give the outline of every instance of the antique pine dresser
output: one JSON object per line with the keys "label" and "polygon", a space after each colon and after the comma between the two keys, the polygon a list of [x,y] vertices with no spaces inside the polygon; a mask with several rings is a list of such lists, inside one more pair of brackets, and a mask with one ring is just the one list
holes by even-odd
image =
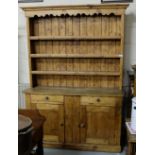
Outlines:
{"label": "antique pine dresser", "polygon": [[46,117],[46,121],[44,125],[44,146],[46,147],[65,148],[87,150],[118,152],[121,150],[120,142],[121,128],[122,87],[123,71],[124,32],[124,25],[125,11],[128,5],[123,3],[118,3],[116,4],[90,5],[50,6],[38,7],[23,7],[26,16],[27,26],[27,32],[29,56],[29,64],[30,88],[24,91],[26,99],[26,108],[31,109],[38,109],[41,114]]}

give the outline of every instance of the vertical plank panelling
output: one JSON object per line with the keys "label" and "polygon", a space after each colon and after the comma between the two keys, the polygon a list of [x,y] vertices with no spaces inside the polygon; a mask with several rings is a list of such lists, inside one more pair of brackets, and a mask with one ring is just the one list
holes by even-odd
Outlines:
{"label": "vertical plank panelling", "polygon": [[[66,36],[72,36],[73,34],[73,18],[71,17],[66,17]],[[66,41],[66,54],[72,54],[72,42],[70,41]]]}
{"label": "vertical plank panelling", "polygon": [[[80,16],[80,36],[86,36],[87,34],[87,17],[86,16],[82,16],[81,18]],[[80,49],[82,49],[77,52],[80,54],[88,54],[87,51],[87,41],[80,41]]]}
{"label": "vertical plank panelling", "polygon": [[[87,17],[87,36],[91,36],[90,37],[94,36],[94,30],[95,32],[94,27],[94,17],[88,16]],[[90,41],[89,43],[90,43],[88,47],[88,52],[94,54],[95,54],[94,51],[95,53],[94,48],[94,41]]]}
{"label": "vertical plank panelling", "polygon": [[[73,34],[73,18],[71,17],[66,17],[66,36],[72,36]],[[70,41],[66,41],[66,53],[68,54],[72,54],[73,49],[72,48],[72,42]],[[67,71],[73,71],[73,59],[67,59]],[[73,85],[73,76],[67,76],[66,86],[68,87],[72,87]]]}
{"label": "vertical plank panelling", "polygon": [[[114,36],[115,34],[116,28],[116,24],[115,20],[116,16],[112,16],[111,19],[111,27],[112,31],[111,29],[111,35]],[[109,66],[111,66],[110,71],[116,71],[114,69],[114,65],[117,65],[115,63],[115,59],[110,59],[110,63]],[[111,52],[110,55],[113,55],[115,52],[115,43],[113,40],[111,48]],[[114,87],[115,79],[115,77],[113,77],[112,82],[112,87]]]}
{"label": "vertical plank panelling", "polygon": [[120,45],[120,41],[115,41],[116,53],[117,55],[121,55],[121,58],[123,56],[121,50]]}
{"label": "vertical plank panelling", "polygon": [[[80,23],[79,27],[80,25],[79,31],[80,29],[80,36],[86,36],[87,34],[87,19],[84,15],[84,17],[80,17]],[[82,71],[87,72],[88,70],[88,65],[89,59],[82,59],[80,60],[79,58],[79,63],[80,71]],[[87,47],[87,41],[80,41],[80,47],[79,54],[85,53],[83,54],[88,54],[88,53],[86,45]],[[80,80],[80,83],[81,87],[87,87],[88,85],[87,78],[88,77],[84,76],[80,78],[82,78],[82,80]]]}
{"label": "vertical plank panelling", "polygon": [[[98,36],[97,37],[101,36],[102,31],[101,22],[102,22],[101,20],[101,16],[95,16],[94,19],[94,31],[95,29],[94,34],[94,36]],[[101,53],[101,42],[99,41],[94,41],[94,54],[96,55],[100,55]],[[96,72],[100,72],[101,70],[101,59],[94,59],[94,71]],[[101,85],[101,77],[98,77],[97,79],[97,83],[96,81],[97,87],[99,87],[100,89]]]}
{"label": "vertical plank panelling", "polygon": [[[83,55],[108,56],[112,56],[122,54],[123,50],[123,45],[124,39],[123,35],[124,31],[123,25],[124,19],[122,15],[96,15],[86,15],[68,16],[70,15],[62,16],[54,16],[36,17],[32,20],[33,30],[31,31],[31,35],[36,36],[58,36],[63,37],[67,36],[80,37],[78,36],[97,37],[116,36],[121,35],[121,40],[71,40],[40,40],[32,41],[34,49],[32,54],[54,54],[59,55],[59,54],[68,56],[69,55]],[[117,62],[116,59],[110,58],[109,59],[105,58],[67,58],[40,58],[42,57],[34,59],[36,60],[33,63],[33,69],[39,71],[51,71],[86,72],[86,75],[82,75],[78,76],[74,75],[34,75],[37,79],[38,85],[46,86],[61,87],[80,87],[85,88],[90,87],[101,88],[103,87],[116,88],[119,82],[119,88],[123,87],[122,86],[123,62],[123,58],[120,59],[120,63],[118,64],[119,58]],[[109,72],[120,71],[120,82],[118,79],[118,77],[105,75],[103,76],[87,76],[87,72],[92,72]]]}
{"label": "vertical plank panelling", "polygon": [[34,18],[34,26],[33,24],[34,28],[33,32],[34,30],[34,36],[38,36],[39,34],[39,27],[38,18]]}
{"label": "vertical plank panelling", "polygon": [[[115,43],[116,53],[121,56],[123,56],[122,53],[123,55],[122,51],[123,53],[122,49],[121,45],[122,47],[122,41],[123,37],[122,39],[121,25],[121,16],[118,16],[116,19],[116,30],[117,34],[121,36],[121,41],[116,41]],[[119,81],[118,78],[115,85],[121,89],[122,85],[121,87],[122,83],[121,85],[122,80],[121,76],[123,75],[121,75],[120,74]],[[122,73],[121,69],[122,71],[122,66],[120,66],[124,64],[123,63],[122,58],[120,58],[120,63],[118,67],[119,67],[120,73],[121,74],[123,74]],[[118,85],[119,83],[119,87]]]}
{"label": "vertical plank panelling", "polygon": [[[94,27],[94,17],[88,16],[87,17],[87,36],[91,36],[90,37],[94,36],[94,30],[95,32]],[[87,52],[90,54],[95,54],[94,43],[94,41],[89,41],[88,44],[87,48]],[[88,77],[89,79],[89,84],[87,84],[91,87],[95,86],[94,85],[94,77],[90,77],[92,76]],[[89,59],[88,63],[88,67],[89,66],[91,62]]]}
{"label": "vertical plank panelling", "polygon": [[108,36],[109,30],[109,18],[107,16],[103,16],[102,19],[102,36]]}
{"label": "vertical plank panelling", "polygon": [[[80,53],[81,51],[79,45],[79,41],[74,41],[73,44],[73,54],[75,54],[75,55]],[[78,62],[80,61],[77,59],[73,59],[74,64],[73,69],[73,70],[77,72],[80,71],[80,64]],[[79,77],[79,76],[73,76],[73,87],[79,87],[79,82],[80,84]]]}
{"label": "vertical plank panelling", "polygon": [[[59,36],[59,22],[58,17],[52,17],[52,36]],[[59,52],[59,42],[57,41],[53,41],[53,53],[58,54]]]}
{"label": "vertical plank panelling", "polygon": [[[32,50],[35,50],[30,52],[33,52],[34,54],[38,54],[40,49],[40,42],[38,41],[33,41],[32,44],[33,42],[34,49]],[[35,24],[35,31],[34,31],[36,35],[39,35],[39,21],[37,20],[39,20],[37,17]]]}
{"label": "vertical plank panelling", "polygon": [[[106,19],[105,21],[106,17],[104,16],[102,16],[101,19],[101,36],[105,36],[105,34],[107,30]],[[101,55],[106,55],[106,41],[101,41]],[[101,80],[101,87],[103,87],[104,89],[106,82],[106,80],[104,80],[108,77],[102,77]],[[101,71],[105,71],[106,70],[106,66],[104,58],[102,61],[101,70]]]}
{"label": "vertical plank panelling", "polygon": [[[46,24],[46,32],[47,30],[46,35],[51,36],[52,34],[52,17],[51,17],[47,18],[47,20],[45,26]],[[46,49],[47,55],[48,53],[51,54],[53,53],[53,42],[51,41],[47,41],[46,45]],[[51,71],[49,70],[53,70],[53,64],[51,59],[46,59],[47,69],[47,70]],[[53,86],[53,81],[52,76],[46,76],[47,84],[47,86]]]}
{"label": "vertical plank panelling", "polygon": [[[79,72],[80,69],[79,64],[79,59],[74,59],[74,64],[73,68],[75,72]],[[74,76],[73,79],[73,87],[79,87],[79,76]]]}
{"label": "vertical plank panelling", "polygon": [[123,15],[119,16],[117,16],[117,35],[121,36],[122,32],[121,30],[121,26],[122,18],[121,19],[122,16]]}
{"label": "vertical plank panelling", "polygon": [[92,16],[87,16],[87,36],[94,36],[94,30],[95,32],[94,27],[94,17]]}
{"label": "vertical plank panelling", "polygon": [[[80,18],[79,16],[77,17],[73,17],[73,23],[72,27],[73,29],[72,28],[73,36],[79,36],[80,34]],[[79,54],[80,52],[81,51],[79,45],[80,47],[80,41],[75,41],[73,42],[74,48],[73,53],[75,54]],[[73,80],[73,86],[78,87],[79,87],[81,81],[80,80],[79,76],[72,76]],[[73,70],[80,71],[80,64],[78,62],[80,61],[77,59],[72,60],[74,61],[74,64],[73,68],[74,66]]]}
{"label": "vertical plank panelling", "polygon": [[[52,17],[52,36],[59,36],[59,17]],[[53,41],[53,53],[55,54],[59,54],[59,41]],[[55,87],[59,86],[60,82],[59,80],[59,76],[53,76],[53,86]],[[57,70],[57,68],[59,61],[58,59],[53,59],[53,70]]]}
{"label": "vertical plank panelling", "polygon": [[[106,19],[107,23],[106,21],[107,27],[107,34],[105,35],[109,36],[113,36],[111,35],[112,33],[112,29],[111,18],[109,15],[109,19],[107,16]],[[108,46],[107,49],[107,54],[110,55],[112,49],[112,45],[111,42],[113,41],[108,41],[107,46]],[[108,77],[107,75],[108,84],[107,82],[108,88],[111,88],[112,77]],[[111,66],[108,65],[108,61],[110,61],[106,59],[106,67],[107,71],[110,70]]]}
{"label": "vertical plank panelling", "polygon": [[[45,20],[42,16],[39,20],[39,34],[40,36],[44,36],[46,34],[45,25]],[[46,47],[45,49],[46,43],[45,41],[40,41],[40,53],[45,53],[46,51]],[[41,69],[41,71],[44,70],[42,71],[46,70],[46,63],[45,59],[40,59],[41,65],[40,71]],[[42,77],[41,81],[40,81],[42,86],[46,86],[47,84],[46,76],[44,75],[42,75]]]}
{"label": "vertical plank panelling", "polygon": [[88,77],[88,86],[89,88],[93,88],[93,81],[94,77],[93,76],[89,76],[91,77]]}
{"label": "vertical plank panelling", "polygon": [[[50,36],[51,34],[51,22],[50,17],[46,17],[44,20],[44,24],[45,34],[43,35],[47,36]],[[49,47],[50,47],[49,41],[47,41],[46,40],[45,45],[44,53],[49,53],[50,51]],[[51,69],[49,68],[49,64],[48,63],[49,59],[44,59],[44,63],[46,64],[46,70],[47,70]],[[49,86],[49,82],[50,84],[49,79],[47,75],[45,76],[46,82],[46,86]]]}
{"label": "vertical plank panelling", "polygon": [[[66,21],[65,17],[60,17],[59,20],[59,35],[61,36],[65,36],[66,34]],[[59,44],[59,53],[62,54],[66,54],[66,50],[65,46],[66,42],[64,41],[60,41]],[[60,85],[58,86],[65,87],[66,87],[66,76],[60,76]],[[64,59],[60,62],[62,62],[61,69],[62,71],[66,71],[67,70],[67,66],[66,59]]]}
{"label": "vertical plank panelling", "polygon": [[[61,36],[65,36],[66,34],[66,26],[65,21],[66,23],[65,17],[60,17],[59,20],[59,35]],[[60,41],[59,44],[59,53],[61,54],[65,54],[65,41]]]}
{"label": "vertical plank panelling", "polygon": [[101,18],[103,17],[99,16],[95,16],[94,19],[94,27],[95,31],[94,32],[94,36],[98,36],[96,37],[101,36],[102,26],[101,28],[102,20]]}

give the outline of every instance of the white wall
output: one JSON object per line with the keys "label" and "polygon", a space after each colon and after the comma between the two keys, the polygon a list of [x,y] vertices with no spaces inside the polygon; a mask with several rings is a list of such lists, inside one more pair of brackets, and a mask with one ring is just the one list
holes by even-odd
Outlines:
{"label": "white wall", "polygon": [[[45,5],[56,5],[75,4],[100,4],[101,2],[101,0],[62,0],[56,1],[48,0],[44,0],[44,2],[40,3],[29,3],[25,4],[21,3],[19,4],[18,23],[18,28],[19,32],[18,36],[19,42],[19,83],[22,84],[29,83],[28,64],[28,53],[27,46],[25,20],[24,14],[22,10],[21,11],[20,6]],[[130,65],[136,63],[136,4],[135,0],[133,1],[135,2],[131,3],[126,12],[125,31],[125,51],[124,70],[130,69]],[[125,76],[126,78],[126,73]]]}

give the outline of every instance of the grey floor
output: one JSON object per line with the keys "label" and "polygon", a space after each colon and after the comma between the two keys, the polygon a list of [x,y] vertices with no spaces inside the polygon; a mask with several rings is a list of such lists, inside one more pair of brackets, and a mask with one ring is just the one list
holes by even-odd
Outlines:
{"label": "grey floor", "polygon": [[113,153],[99,152],[84,151],[70,150],[56,149],[44,149],[44,155],[126,155],[126,148],[124,148],[124,150],[120,153]]}

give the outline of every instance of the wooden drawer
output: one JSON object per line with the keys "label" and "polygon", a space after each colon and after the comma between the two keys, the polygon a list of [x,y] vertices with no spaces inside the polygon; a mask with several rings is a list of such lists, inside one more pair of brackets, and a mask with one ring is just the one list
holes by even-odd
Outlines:
{"label": "wooden drawer", "polygon": [[82,96],[81,99],[81,105],[89,105],[104,106],[120,106],[122,101],[122,97],[101,97],[97,96],[99,97],[95,96]]}
{"label": "wooden drawer", "polygon": [[63,104],[64,97],[59,95],[31,95],[31,102],[34,103],[55,103],[56,101],[57,105],[59,102],[59,104]]}

